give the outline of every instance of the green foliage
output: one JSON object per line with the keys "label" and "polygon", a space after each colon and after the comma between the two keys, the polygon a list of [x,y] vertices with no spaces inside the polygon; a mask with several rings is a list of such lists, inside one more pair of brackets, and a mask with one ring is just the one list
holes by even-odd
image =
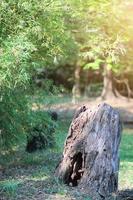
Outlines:
{"label": "green foliage", "polygon": [[[64,22],[64,11],[62,8],[62,1],[58,0],[54,1],[43,0],[39,1],[35,0],[31,1],[19,0],[10,1],[2,0],[0,6],[0,89],[1,95],[0,99],[1,103],[0,110],[0,114],[2,117],[0,123],[0,147],[10,147],[20,138],[26,133],[28,116],[27,114],[29,109],[26,100],[26,96],[27,90],[31,81],[32,73],[34,68],[41,67],[53,67],[60,62],[64,62],[65,59],[70,58],[73,54],[75,47],[73,40],[70,36],[70,32],[66,30]],[[47,80],[45,84],[49,84]],[[71,54],[69,53],[71,48]]]}
{"label": "green foliage", "polygon": [[73,47],[72,39],[71,38],[69,32],[65,32],[64,16],[63,18],[64,12],[62,6],[62,2],[59,0],[53,1],[43,0],[39,1],[35,0],[27,2],[28,1],[20,0],[11,1],[2,0],[0,7],[1,14],[1,18],[0,22],[1,26],[1,40],[6,39],[15,35],[22,33],[27,36],[28,40],[34,44],[36,48],[33,58],[32,62],[37,61],[44,66],[49,64],[53,64],[55,56],[57,55],[59,62],[62,56],[68,55],[68,50]]}
{"label": "green foliage", "polygon": [[0,147],[10,147],[15,144],[19,137],[22,139],[26,123],[26,112],[24,112],[28,109],[27,104],[27,99],[25,95],[26,91],[26,88],[28,88],[29,80],[30,77],[28,71],[28,62],[30,58],[30,53],[31,53],[33,49],[31,43],[27,42],[26,38],[21,36],[22,37],[18,36],[16,38],[8,39],[4,42],[3,42],[1,55],[0,56],[0,89],[1,93],[0,102],[1,102],[0,113],[1,117],[0,122],[1,131],[0,140]]}
{"label": "green foliage", "polygon": [[23,140],[24,138],[25,131],[26,121],[27,100],[24,95],[24,91],[22,89],[18,90],[14,90],[6,89],[7,90],[3,90],[2,94],[0,112],[1,117],[0,122],[1,131],[0,140],[0,148],[12,148],[10,147],[16,145],[18,140]]}
{"label": "green foliage", "polygon": [[82,60],[82,64],[85,69],[91,68],[95,70],[99,69],[103,63],[107,63],[109,68],[110,68],[116,72],[123,67],[117,63],[120,63],[120,57],[125,55],[126,51],[126,47],[125,44],[127,40],[127,34],[123,28],[123,7],[122,10],[118,7],[123,5],[123,2],[118,0],[116,1],[112,0],[98,1],[93,0],[91,1],[76,1],[74,0],[68,3],[71,9],[68,10],[73,14],[71,14],[72,18],[70,28],[71,29],[78,47],[79,48],[78,59]]}
{"label": "green foliage", "polygon": [[0,85],[2,89],[6,88],[15,89],[19,87],[24,87],[24,85],[26,89],[25,83],[26,84],[30,77],[28,73],[29,63],[30,57],[31,59],[31,54],[34,50],[34,45],[33,47],[32,43],[28,42],[28,40],[24,35],[20,35],[15,37],[14,37],[3,42],[2,49],[1,47],[0,63],[0,67],[1,71],[0,76]]}
{"label": "green foliage", "polygon": [[97,59],[92,63],[87,63],[84,67],[84,69],[88,69],[93,68],[91,69],[98,70],[99,68],[101,63],[103,63],[103,60],[99,59]]}
{"label": "green foliage", "polygon": [[29,119],[27,134],[27,138],[28,142],[32,141],[34,137],[37,140],[33,142],[36,142],[32,145],[36,144],[35,148],[37,148],[34,150],[40,149],[44,149],[48,147],[52,147],[55,143],[54,137],[55,129],[57,125],[56,124],[52,119],[51,121],[51,117],[49,113],[42,111],[31,111],[29,115]]}

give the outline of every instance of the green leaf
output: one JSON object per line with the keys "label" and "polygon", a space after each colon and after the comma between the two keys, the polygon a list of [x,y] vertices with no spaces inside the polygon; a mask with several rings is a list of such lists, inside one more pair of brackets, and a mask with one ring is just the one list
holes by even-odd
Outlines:
{"label": "green leaf", "polygon": [[95,62],[89,63],[87,63],[84,67],[84,69],[88,69],[93,68],[91,69],[98,70],[100,66],[100,64],[104,61],[100,59],[96,59]]}

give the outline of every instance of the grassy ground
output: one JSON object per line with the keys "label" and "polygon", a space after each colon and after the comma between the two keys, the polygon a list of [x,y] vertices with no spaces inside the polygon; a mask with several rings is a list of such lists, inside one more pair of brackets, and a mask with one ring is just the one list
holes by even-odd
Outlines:
{"label": "grassy ground", "polygon": [[[59,161],[63,148],[64,141],[70,124],[69,120],[65,121],[60,121],[55,135],[56,145],[53,149],[49,149],[46,151],[40,151],[30,154],[25,152],[25,144],[23,144],[21,148],[9,154],[3,155],[0,160],[1,165],[1,169],[0,196],[0,200],[62,200],[75,200],[89,200],[89,198],[85,195],[80,194],[78,190],[71,188],[59,183],[57,179],[53,176],[55,168]],[[121,159],[119,179],[119,189],[133,189],[133,130],[124,129],[120,151]]]}
{"label": "grassy ground", "polygon": [[119,183],[119,188],[122,189],[129,188],[133,188],[133,130],[131,130],[125,129],[123,133],[121,144],[120,153],[121,163],[120,161],[120,166]]}

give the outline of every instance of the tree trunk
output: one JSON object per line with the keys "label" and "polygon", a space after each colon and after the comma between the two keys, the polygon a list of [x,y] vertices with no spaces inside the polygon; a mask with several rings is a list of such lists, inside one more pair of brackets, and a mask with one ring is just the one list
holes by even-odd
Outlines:
{"label": "tree trunk", "polygon": [[72,90],[72,103],[76,103],[76,100],[81,96],[80,89],[80,76],[81,68],[79,64],[77,62],[75,69],[74,77],[75,81],[75,83]]}
{"label": "tree trunk", "polygon": [[107,67],[106,63],[104,66],[103,85],[104,85],[103,88],[102,94],[101,96],[103,100],[112,98],[117,97],[113,83],[113,77],[112,70],[107,68]]}
{"label": "tree trunk", "polygon": [[113,108],[106,104],[100,104],[92,110],[84,106],[79,109],[76,113],[74,118],[71,124],[67,138],[65,143],[63,155],[62,159],[57,168],[55,175],[60,179],[66,184],[73,186],[78,186],[78,188],[83,190],[83,192],[87,192],[90,197],[95,200],[100,200],[104,199],[117,191],[118,183],[119,157],[119,152],[118,152],[121,135],[121,125],[119,115]]}

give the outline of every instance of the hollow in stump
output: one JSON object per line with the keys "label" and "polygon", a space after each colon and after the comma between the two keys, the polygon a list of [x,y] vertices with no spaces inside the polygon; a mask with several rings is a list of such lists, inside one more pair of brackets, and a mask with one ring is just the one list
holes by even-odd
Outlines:
{"label": "hollow in stump", "polygon": [[118,188],[118,182],[119,160],[119,147],[121,136],[122,127],[120,120],[119,113],[108,104],[103,103],[90,109],[90,108],[84,106],[78,109],[73,119],[69,129],[68,135],[65,142],[63,155],[61,161],[58,165],[56,169],[55,175],[66,184],[72,186],[76,186],[84,192],[87,192],[91,198],[96,200],[105,199],[116,193]]}

